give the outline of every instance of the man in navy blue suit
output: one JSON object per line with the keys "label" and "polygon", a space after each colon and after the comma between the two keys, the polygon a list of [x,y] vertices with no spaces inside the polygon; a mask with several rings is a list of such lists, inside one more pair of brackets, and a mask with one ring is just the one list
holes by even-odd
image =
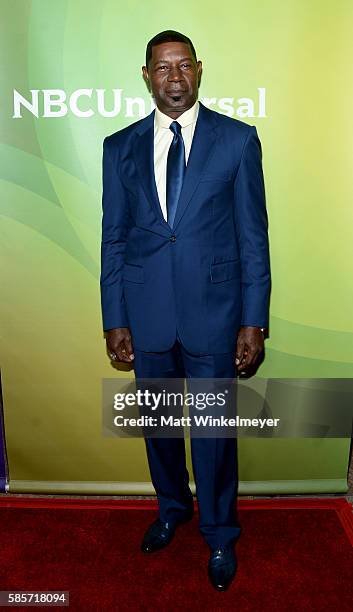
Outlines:
{"label": "man in navy blue suit", "polygon": [[[260,141],[255,127],[208,109],[197,99],[202,69],[191,40],[182,34],[170,30],[158,34],[148,43],[143,75],[157,108],[147,117],[105,138],[103,150],[103,206],[101,260],[101,295],[103,324],[109,356],[114,360],[133,364],[136,378],[235,378],[237,374],[253,375],[262,359],[269,321],[270,271],[267,216]],[[210,548],[208,572],[212,585],[219,590],[227,589],[236,573],[235,543],[241,531],[236,512],[237,475],[236,438],[191,438],[192,461],[198,502],[200,530]],[[168,545],[179,525],[193,517],[193,501],[185,459],[184,438],[145,438],[151,477],[159,502],[159,515],[144,535],[141,547],[144,552],[154,552]]]}

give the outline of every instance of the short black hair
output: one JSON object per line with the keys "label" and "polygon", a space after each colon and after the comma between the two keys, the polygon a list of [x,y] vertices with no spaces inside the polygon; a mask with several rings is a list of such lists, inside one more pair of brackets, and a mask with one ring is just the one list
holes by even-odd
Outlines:
{"label": "short black hair", "polygon": [[172,30],[166,30],[154,36],[148,43],[146,49],[146,66],[147,68],[152,56],[152,47],[167,42],[182,42],[189,45],[196,62],[197,60],[196,52],[192,42],[190,38],[183,34],[179,32]]}

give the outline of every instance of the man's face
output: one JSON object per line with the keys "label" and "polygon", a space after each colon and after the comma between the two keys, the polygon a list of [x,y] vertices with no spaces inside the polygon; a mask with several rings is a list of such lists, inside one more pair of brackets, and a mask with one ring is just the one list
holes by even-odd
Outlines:
{"label": "man's face", "polygon": [[201,61],[196,62],[194,57],[188,44],[177,42],[168,42],[152,47],[152,57],[147,68],[145,65],[142,69],[144,78],[148,82],[158,108],[164,113],[175,119],[194,104],[197,98],[202,69],[202,65]]}

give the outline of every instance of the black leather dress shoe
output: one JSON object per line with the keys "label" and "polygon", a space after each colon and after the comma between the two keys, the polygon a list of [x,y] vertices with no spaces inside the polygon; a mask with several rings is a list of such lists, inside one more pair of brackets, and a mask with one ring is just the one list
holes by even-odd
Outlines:
{"label": "black leather dress shoe", "polygon": [[208,572],[210,580],[214,588],[219,591],[225,591],[230,585],[236,573],[237,567],[237,560],[233,544],[229,546],[218,548],[212,551],[210,557],[208,565]]}
{"label": "black leather dress shoe", "polygon": [[175,524],[164,522],[157,518],[149,527],[145,533],[141,545],[142,552],[149,553],[157,551],[165,547],[170,543],[174,536],[176,528],[179,524],[185,523],[192,519],[193,515],[193,511]]}

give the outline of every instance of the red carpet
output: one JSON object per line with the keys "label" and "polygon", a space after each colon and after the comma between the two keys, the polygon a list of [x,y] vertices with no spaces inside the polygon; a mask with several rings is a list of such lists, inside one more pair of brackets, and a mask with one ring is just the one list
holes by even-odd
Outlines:
{"label": "red carpet", "polygon": [[353,532],[352,509],[344,499],[311,499],[239,500],[239,516],[243,531],[237,547],[239,566],[237,576],[231,588],[225,594],[214,591],[207,579],[208,548],[198,531],[197,518],[178,529],[175,539],[168,548],[148,557],[139,552],[140,541],[145,529],[156,516],[156,503],[149,501],[134,501],[0,497],[1,537],[0,560],[0,590],[70,590],[70,611],[170,611],[186,609],[209,611],[238,610],[242,612],[263,610],[279,611],[351,611],[353,598]]}

